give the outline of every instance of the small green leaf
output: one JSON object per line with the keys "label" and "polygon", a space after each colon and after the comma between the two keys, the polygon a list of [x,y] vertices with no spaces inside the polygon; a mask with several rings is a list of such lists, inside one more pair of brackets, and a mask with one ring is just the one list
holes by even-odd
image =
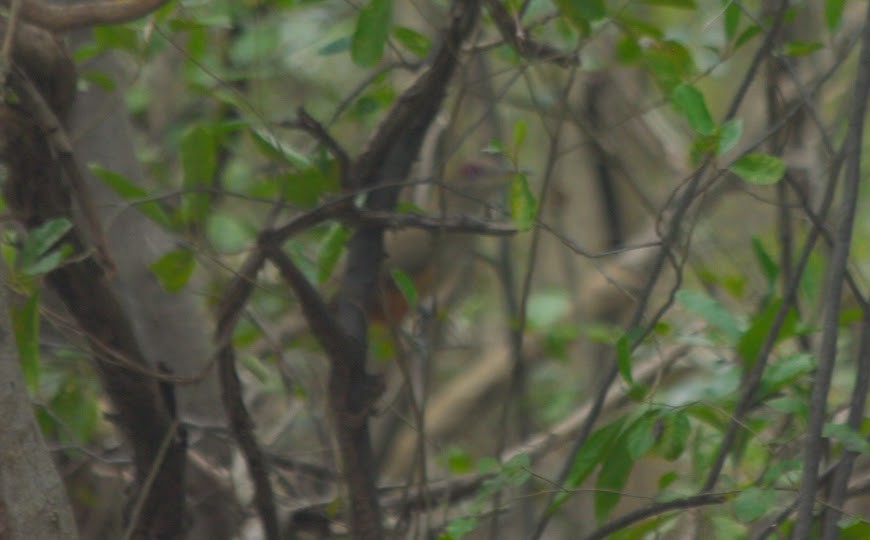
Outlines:
{"label": "small green leaf", "polygon": [[390,30],[392,15],[392,0],[371,0],[369,4],[361,10],[357,22],[351,41],[351,55],[353,62],[362,67],[374,67],[381,59]]}
{"label": "small green leaf", "polygon": [[594,498],[594,504],[596,518],[600,524],[607,519],[610,513],[620,500],[622,491],[633,467],[634,463],[627,448],[625,437],[621,436],[608,453],[607,459],[603,459],[596,483],[596,492]]}
{"label": "small green leaf", "polygon": [[527,231],[532,228],[535,222],[537,213],[537,202],[534,195],[531,191],[525,174],[518,172],[513,175],[511,184],[510,197],[510,205],[511,217],[517,227],[521,231]]}
{"label": "small green leaf", "polygon": [[761,28],[757,25],[751,25],[745,29],[737,38],[734,45],[734,50],[736,50],[743,46],[743,45],[757,35],[761,33]]}
{"label": "small green leaf", "polygon": [[301,153],[295,150],[287,144],[277,139],[273,132],[270,130],[259,127],[254,127],[250,131],[255,144],[265,157],[279,161],[285,162],[299,169],[306,169],[312,166],[310,160]]}
{"label": "small green leaf", "polygon": [[663,423],[662,433],[657,443],[657,451],[665,460],[673,461],[677,459],[681,456],[690,437],[691,433],[691,426],[688,415],[684,410],[678,410],[671,414],[664,415],[662,419]]}
{"label": "small green leaf", "polygon": [[[780,297],[772,300],[759,312],[753,318],[749,328],[744,332],[736,346],[744,367],[748,369],[752,367],[770,331],[782,302]],[[776,338],[776,343],[795,335],[798,319],[796,311],[792,308],[788,312]]]}
{"label": "small green leaf", "polygon": [[410,51],[420,58],[424,58],[428,56],[432,44],[430,39],[426,36],[410,28],[403,26],[396,26],[393,30],[393,34],[397,41]]}
{"label": "small green leaf", "polygon": [[526,121],[523,119],[519,119],[514,123],[513,130],[513,150],[515,155],[519,150],[522,146],[526,138],[528,127]]}
{"label": "small green leaf", "polygon": [[740,8],[736,3],[731,0],[722,0],[725,4],[723,22],[726,37],[729,42],[733,39],[737,31],[742,13]]}
{"label": "small green leaf", "polygon": [[318,283],[323,284],[330,278],[343,252],[350,233],[349,229],[339,224],[333,224],[329,230],[321,243],[317,259],[317,275]]}
{"label": "small green leaf", "polygon": [[417,307],[417,291],[412,278],[404,271],[398,268],[393,268],[390,272],[393,280],[399,290],[410,308],[413,309]]}
{"label": "small green leaf", "polygon": [[100,71],[90,70],[79,74],[79,77],[84,80],[94,84],[101,89],[107,92],[112,92],[116,87],[115,80],[107,73]]}
{"label": "small green leaf", "polygon": [[[580,485],[591,473],[609,454],[615,441],[620,434],[625,423],[625,418],[620,418],[615,421],[599,429],[590,435],[574,457],[571,469],[565,483],[564,489],[571,490]],[[557,495],[548,512],[552,514],[559,508],[570,495],[566,490]]]}
{"label": "small green leaf", "polygon": [[633,386],[634,384],[631,371],[631,355],[632,353],[630,340],[627,335],[623,335],[619,339],[616,344],[617,360],[619,372],[629,386]]}
{"label": "small green leaf", "polygon": [[754,521],[765,515],[772,507],[775,501],[776,491],[772,489],[761,488],[756,486],[751,486],[740,492],[734,499],[734,506],[735,516],[742,522],[746,523]]}
{"label": "small green leaf", "polygon": [[[105,168],[97,164],[90,164],[89,167],[92,173],[100,179],[118,195],[125,200],[138,200],[146,199],[150,196],[147,191],[131,182],[124,176],[118,173]],[[156,223],[167,228],[170,224],[170,218],[157,201],[148,201],[136,205],[137,209]]]}
{"label": "small green leaf", "polygon": [[625,437],[627,450],[631,460],[635,461],[641,458],[652,448],[656,441],[655,434],[655,426],[659,419],[658,415],[654,413],[649,413],[644,415],[631,425],[626,431]]}
{"label": "small green leaf", "polygon": [[781,159],[771,155],[758,153],[749,153],[732,163],[729,169],[748,183],[763,185],[774,184],[781,180],[786,171],[786,165]]}
{"label": "small green leaf", "polygon": [[783,47],[782,54],[792,57],[797,57],[807,55],[824,48],[823,44],[819,42],[795,41],[791,41],[784,44]]}
{"label": "small green leaf", "polygon": [[586,31],[589,27],[589,23],[606,17],[606,12],[603,0],[555,0],[556,5],[560,11],[568,20],[582,31]]}
{"label": "small green leaf", "polygon": [[825,0],[824,11],[826,26],[829,32],[833,33],[836,30],[840,23],[844,9],[845,4],[845,0]]}
{"label": "small green leaf", "polygon": [[318,55],[327,56],[343,52],[350,48],[351,39],[347,36],[343,36],[328,43],[318,50]]}
{"label": "small green leaf", "polygon": [[740,327],[736,319],[732,316],[731,312],[716,300],[704,293],[684,289],[676,292],[676,300],[688,310],[699,315],[712,326],[721,331],[730,342],[735,343],[739,339],[742,334]]}
{"label": "small green leaf", "polygon": [[719,126],[718,131],[719,139],[717,151],[719,155],[723,154],[734,148],[741,138],[743,129],[743,121],[739,118],[733,118]]}
{"label": "small green leaf", "polygon": [[211,185],[217,165],[217,145],[213,132],[202,126],[193,126],[182,135],[179,148],[180,159],[184,177],[184,183],[186,187],[190,187],[206,185]]}
{"label": "small green leaf", "polygon": [[33,292],[21,306],[13,308],[12,319],[14,333],[20,362],[25,383],[32,394],[38,390],[39,376],[39,290]]}
{"label": "small green leaf", "polygon": [[195,267],[195,259],[191,251],[186,249],[179,249],[168,252],[149,266],[149,267],[165,290],[169,292],[177,292],[181,290],[190,278]]}
{"label": "small green leaf", "polygon": [[453,474],[466,474],[472,472],[474,466],[471,456],[461,448],[454,446],[447,448],[446,459],[448,470]]}
{"label": "small green leaf", "polygon": [[679,84],[671,91],[671,100],[677,110],[685,116],[691,128],[696,132],[702,135],[711,135],[715,129],[715,125],[709,112],[706,105],[703,94],[693,86],[688,84]]}
{"label": "small green leaf", "polygon": [[19,266],[22,272],[27,275],[36,275],[46,273],[56,268],[71,251],[70,247],[66,249],[60,248],[51,250],[67,233],[72,227],[71,222],[64,218],[56,218],[47,221],[38,227],[32,230],[24,240],[21,247],[19,258]]}
{"label": "small green leaf", "polygon": [[770,290],[774,286],[776,278],[779,274],[779,266],[768,252],[758,237],[753,234],[752,241],[752,250],[759,265],[767,280]]}

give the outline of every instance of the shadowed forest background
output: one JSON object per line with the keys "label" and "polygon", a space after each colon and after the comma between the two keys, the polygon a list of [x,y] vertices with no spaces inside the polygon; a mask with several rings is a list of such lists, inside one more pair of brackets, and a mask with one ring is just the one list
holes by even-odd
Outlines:
{"label": "shadowed forest background", "polygon": [[0,2],[0,184],[3,190],[0,397],[0,539],[267,539],[870,538],[870,425],[864,420],[870,374],[870,292],[864,127],[870,76],[870,10],[858,0],[246,0],[96,0],[92,1],[4,0]]}

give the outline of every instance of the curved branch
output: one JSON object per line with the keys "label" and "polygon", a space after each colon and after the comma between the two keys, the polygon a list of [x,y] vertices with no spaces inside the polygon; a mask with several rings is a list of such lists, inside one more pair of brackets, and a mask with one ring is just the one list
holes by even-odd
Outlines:
{"label": "curved branch", "polygon": [[[42,0],[24,0],[21,10],[22,19],[34,25],[50,31],[58,32],[98,25],[122,23],[138,19],[158,9],[169,2],[169,0],[109,0],[72,4],[57,4],[46,2]],[[12,0],[0,0],[0,5],[8,6]]]}

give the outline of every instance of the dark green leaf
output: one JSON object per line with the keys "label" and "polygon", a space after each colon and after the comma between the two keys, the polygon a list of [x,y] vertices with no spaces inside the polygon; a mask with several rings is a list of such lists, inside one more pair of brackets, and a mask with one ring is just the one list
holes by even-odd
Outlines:
{"label": "dark green leaf", "polygon": [[725,5],[723,18],[723,22],[726,38],[730,42],[734,37],[737,31],[742,13],[740,7],[735,2],[728,0],[724,0]]}
{"label": "dark green leaf", "polygon": [[[620,418],[615,421],[603,427],[592,433],[574,457],[571,469],[565,483],[564,489],[569,490],[574,489],[582,483],[610,452],[615,441],[620,434],[625,422],[625,418]],[[548,511],[553,514],[571,494],[567,492],[561,492],[555,499]]]}
{"label": "dark green leaf", "polygon": [[466,474],[472,472],[473,468],[473,462],[470,455],[459,447],[450,447],[447,451],[446,460],[449,471],[453,474]]}
{"label": "dark green leaf", "polygon": [[784,44],[782,52],[785,56],[796,57],[807,55],[824,48],[823,44],[819,42],[791,41]]}
{"label": "dark green leaf", "polygon": [[513,130],[513,150],[515,157],[525,141],[528,129],[527,122],[523,119],[519,119],[514,123]]}
{"label": "dark green leaf", "polygon": [[[751,325],[741,337],[737,345],[737,351],[741,358],[743,366],[748,369],[752,367],[770,331],[779,309],[782,303],[781,299],[777,298],[768,303],[762,310],[754,316]],[[793,307],[788,312],[776,338],[775,342],[794,336],[798,318]]]}
{"label": "dark green leaf", "polygon": [[169,292],[177,292],[183,288],[190,278],[195,267],[195,259],[191,251],[186,249],[177,249],[169,252],[153,263],[148,266],[157,278],[163,288]]}
{"label": "dark green leaf", "polygon": [[734,50],[738,49],[747,42],[761,32],[761,28],[757,25],[751,25],[745,29],[737,38],[734,45]]}
{"label": "dark green leaf", "polygon": [[561,12],[568,20],[582,31],[586,31],[589,27],[589,23],[606,17],[606,12],[603,0],[554,0],[557,6]]}
{"label": "dark green leaf", "polygon": [[762,185],[767,185],[774,184],[781,180],[786,171],[786,165],[782,160],[772,155],[756,153],[750,153],[742,157],[733,163],[729,168],[733,173],[739,176],[747,182]]}
{"label": "dark green leaf", "polygon": [[343,52],[350,48],[351,40],[349,36],[343,36],[332,41],[322,47],[318,50],[318,54],[322,56],[328,56]]}
{"label": "dark green leaf", "polygon": [[13,308],[12,320],[17,349],[25,383],[33,394],[38,390],[39,375],[39,290],[31,294],[21,306]]}
{"label": "dark green leaf", "polygon": [[517,227],[521,231],[529,231],[534,225],[537,213],[537,203],[535,197],[531,191],[525,174],[518,172],[513,175],[511,184],[510,199],[510,203],[511,217]]}
{"label": "dark green leaf", "polygon": [[754,521],[762,517],[772,508],[776,494],[775,490],[751,486],[740,492],[734,499],[734,506],[735,516],[742,522],[746,523]]}
{"label": "dark green leaf", "polygon": [[349,229],[339,224],[333,224],[323,240],[320,247],[317,259],[317,273],[318,283],[323,284],[330,278],[344,250],[346,242],[350,233]]}
{"label": "dark green leaf", "polygon": [[432,44],[430,39],[426,36],[410,28],[403,26],[396,26],[393,30],[393,34],[397,41],[410,51],[420,58],[424,58],[428,56]]}
{"label": "dark green leaf", "polygon": [[614,446],[608,453],[607,459],[603,459],[596,483],[596,490],[594,501],[596,520],[600,523],[606,520],[612,510],[618,503],[621,498],[621,493],[630,474],[634,464],[626,445],[625,436],[621,436]]}
{"label": "dark green leaf", "polygon": [[834,32],[840,24],[846,0],[825,0],[824,11],[826,26],[829,32]]}
{"label": "dark green leaf", "polygon": [[623,335],[619,339],[616,344],[617,359],[619,372],[625,381],[629,386],[633,386],[634,382],[632,377],[631,368],[631,356],[632,352],[631,347],[631,343],[627,335]]}
{"label": "dark green leaf", "polygon": [[64,260],[65,256],[69,254],[70,250],[52,249],[67,233],[72,227],[70,221],[64,218],[56,218],[47,221],[29,233],[22,243],[20,254],[19,265],[22,272],[27,275],[36,275],[46,273],[54,269]]}
{"label": "dark green leaf", "polygon": [[688,84],[679,84],[672,91],[670,97],[677,110],[686,118],[690,126],[696,132],[702,135],[709,135],[713,133],[715,125],[707,108],[703,94],[693,86]]}
{"label": "dark green leaf", "polygon": [[654,413],[649,413],[642,416],[629,427],[627,428],[624,436],[627,450],[631,460],[635,461],[641,458],[652,448],[656,441],[654,430],[656,423],[659,422],[659,415]]}
{"label": "dark green leaf", "polygon": [[768,282],[768,287],[772,288],[779,273],[779,267],[771,255],[767,251],[758,237],[753,234],[752,241],[752,246],[753,252],[758,263]]}
{"label": "dark green leaf", "polygon": [[669,461],[673,461],[677,459],[681,456],[690,437],[691,433],[691,426],[688,415],[684,410],[676,410],[675,412],[662,416],[663,425],[662,432],[657,445],[657,452]]}
{"label": "dark green leaf", "polygon": [[[91,164],[89,168],[93,173],[116,193],[126,201],[147,199],[149,195],[147,191],[129,181],[125,176],[110,170],[104,168],[97,164]],[[136,208],[152,220],[162,226],[167,227],[170,225],[170,218],[164,211],[160,204],[155,201],[148,201],[140,204],[136,204]]]}
{"label": "dark green leaf", "polygon": [[390,30],[392,15],[392,0],[371,0],[368,5],[361,10],[357,22],[351,41],[351,55],[353,62],[362,67],[374,67],[381,59]]}
{"label": "dark green leaf", "polygon": [[685,46],[675,40],[665,40],[654,44],[645,50],[645,61],[648,68],[664,91],[668,94],[678,85],[695,72],[694,62],[691,54]]}

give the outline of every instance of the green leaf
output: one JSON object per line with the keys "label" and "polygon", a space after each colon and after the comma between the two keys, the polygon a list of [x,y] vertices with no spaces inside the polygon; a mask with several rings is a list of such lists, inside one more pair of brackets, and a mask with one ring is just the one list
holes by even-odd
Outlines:
{"label": "green leaf", "polygon": [[517,227],[521,231],[529,231],[534,225],[537,213],[537,202],[534,195],[531,191],[525,174],[518,172],[513,175],[511,184],[510,197],[510,205],[511,217]]}
{"label": "green leaf", "polygon": [[656,441],[655,432],[655,427],[659,419],[658,413],[652,412],[642,416],[627,429],[624,436],[627,450],[631,460],[635,461],[641,458],[652,448]]}
{"label": "green leaf", "polygon": [[248,247],[256,235],[256,231],[234,214],[223,211],[218,211],[208,216],[205,225],[206,234],[213,247],[218,251],[229,254],[240,253]]}
{"label": "green leaf", "polygon": [[[102,167],[98,164],[89,164],[90,171],[118,195],[125,200],[139,200],[146,199],[150,196],[147,191],[131,182],[124,176],[118,173]],[[137,209],[156,223],[164,227],[170,226],[170,218],[157,201],[148,201],[134,205]]]}
{"label": "green leaf", "polygon": [[795,41],[791,41],[784,44],[783,47],[782,54],[792,57],[797,57],[807,55],[824,48],[823,44],[819,42]]}
{"label": "green leaf", "polygon": [[320,246],[317,261],[317,275],[318,283],[323,284],[330,278],[343,252],[350,233],[349,229],[339,224],[333,224],[324,238]]}
{"label": "green leaf", "polygon": [[361,10],[357,22],[351,41],[351,55],[353,62],[362,67],[373,67],[381,60],[390,29],[392,16],[392,0],[372,0],[369,4]]}
{"label": "green leaf", "polygon": [[472,472],[474,466],[471,456],[461,448],[454,446],[447,448],[446,457],[446,461],[448,469],[452,474],[466,474]]}
{"label": "green leaf", "polygon": [[555,0],[555,3],[562,14],[573,24],[582,31],[586,31],[589,27],[589,23],[606,17],[606,12],[603,0]]}
{"label": "green leaf", "polygon": [[631,356],[632,352],[630,339],[627,335],[623,335],[619,339],[616,344],[617,360],[619,372],[629,386],[633,386],[634,384],[631,371]]}
{"label": "green leaf", "polygon": [[[620,434],[625,422],[625,418],[620,418],[615,421],[599,429],[590,435],[574,457],[571,469],[565,483],[564,489],[571,490],[580,485],[603,459],[608,456],[616,439]],[[570,495],[566,490],[557,495],[548,511],[551,515],[559,508]]]}
{"label": "green leaf", "polygon": [[168,252],[159,259],[150,265],[149,268],[154,274],[163,288],[169,292],[177,292],[183,288],[190,278],[195,267],[195,259],[192,252],[186,249],[179,249]]}
{"label": "green leaf", "polygon": [[31,294],[25,302],[20,307],[13,307],[12,314],[12,320],[17,349],[25,383],[32,394],[38,390],[39,375],[39,290]]}
{"label": "green leaf", "polygon": [[62,248],[51,250],[68,232],[72,227],[71,222],[64,218],[56,218],[47,221],[31,231],[23,241],[20,252],[19,265],[22,272],[27,275],[36,275],[46,273],[54,269],[61,263],[71,250]]}
{"label": "green leaf", "polygon": [[431,50],[431,40],[426,36],[410,28],[403,26],[396,26],[393,30],[393,35],[399,43],[420,58],[426,58]]}
{"label": "green leaf", "polygon": [[306,169],[312,166],[310,160],[302,154],[277,138],[272,131],[261,127],[252,127],[250,131],[255,145],[261,152],[267,158],[285,162],[299,169]]}
{"label": "green leaf", "polygon": [[660,455],[669,461],[673,461],[677,459],[681,456],[690,437],[691,433],[691,426],[688,414],[682,410],[676,410],[675,412],[662,416],[663,426],[662,432],[657,444],[657,450]]}
{"label": "green leaf", "polygon": [[734,50],[736,50],[743,46],[744,44],[757,35],[761,33],[761,28],[757,25],[751,25],[745,29],[737,38],[734,45]]}
{"label": "green leaf", "polygon": [[771,155],[758,153],[749,153],[732,163],[729,168],[732,172],[739,176],[746,182],[761,185],[769,185],[774,184],[781,180],[786,171],[786,165],[781,159]]}
{"label": "green leaf", "polygon": [[116,87],[115,80],[108,74],[102,71],[88,70],[90,71],[85,71],[79,74],[79,78],[94,84],[101,89],[107,92],[112,92]]}
{"label": "green leaf", "polygon": [[392,279],[403,296],[410,309],[415,309],[417,305],[417,291],[412,278],[404,271],[398,268],[394,268],[390,271]]}
{"label": "green leaf", "polygon": [[857,453],[870,454],[870,444],[864,436],[846,424],[826,423],[823,429],[823,437],[830,438],[842,444],[846,450]]}
{"label": "green leaf", "polygon": [[702,135],[711,135],[716,127],[708,110],[702,93],[693,86],[688,84],[679,84],[672,91],[670,95],[671,100],[675,107],[687,120],[691,128],[696,132]]}
{"label": "green leaf", "polygon": [[694,0],[636,0],[640,3],[655,6],[668,7],[682,9],[694,10],[697,6]]}
{"label": "green leaf", "polygon": [[818,366],[816,360],[812,355],[805,353],[797,353],[777,360],[773,362],[768,366],[763,375],[758,393],[761,399],[774,395],[783,388],[795,382],[801,377],[810,373]]}
{"label": "green leaf", "polygon": [[825,0],[824,11],[825,20],[828,31],[832,33],[836,30],[840,23],[844,9],[845,4],[845,0]]}
{"label": "green leaf", "polygon": [[[737,351],[741,358],[743,366],[748,369],[753,366],[771,328],[783,299],[777,298],[768,303],[760,312],[755,315],[749,328],[744,332],[736,346]],[[785,318],[777,336],[775,342],[794,336],[798,320],[795,309],[791,308]]]}
{"label": "green leaf", "polygon": [[695,67],[691,54],[685,46],[675,40],[663,40],[655,43],[645,50],[644,60],[648,68],[662,89],[668,94],[684,80],[694,73]]}
{"label": "green leaf", "polygon": [[719,140],[718,143],[717,154],[723,154],[734,148],[741,138],[743,129],[743,121],[739,118],[732,118],[719,126],[718,131]]}
{"label": "green leaf", "polygon": [[607,459],[603,459],[596,483],[596,492],[594,498],[595,515],[599,523],[605,521],[612,510],[618,503],[621,498],[621,493],[634,465],[634,461],[629,454],[624,436],[622,436],[608,453]]}
{"label": "green leaf", "polygon": [[688,310],[700,316],[711,325],[722,332],[731,343],[735,343],[740,339],[742,332],[737,320],[732,316],[731,312],[716,300],[704,293],[690,290],[683,289],[676,293],[676,300]]}
{"label": "green leaf", "polygon": [[740,492],[734,499],[734,506],[735,516],[742,522],[746,523],[754,521],[765,515],[772,507],[775,501],[776,491],[772,489],[762,488],[755,486],[751,486]]}
{"label": "green leaf", "polygon": [[514,123],[513,130],[513,151],[515,159],[526,138],[528,127],[526,121],[523,119],[519,119]]}
{"label": "green leaf", "polygon": [[212,131],[203,126],[194,126],[185,131],[180,141],[179,152],[184,179],[184,183],[186,187],[206,186],[211,185],[217,166],[217,143]]}
{"label": "green leaf", "polygon": [[328,43],[318,50],[318,55],[327,56],[343,52],[350,48],[351,40],[349,36],[343,36]]}
{"label": "green leaf", "polygon": [[736,3],[731,0],[722,0],[725,5],[723,17],[723,24],[727,41],[731,41],[734,37],[737,31],[742,13],[740,8]]}
{"label": "green leaf", "polygon": [[771,290],[779,273],[779,267],[771,255],[767,251],[761,241],[757,236],[753,235],[752,240],[752,246],[753,252],[758,263],[768,282],[768,286]]}

